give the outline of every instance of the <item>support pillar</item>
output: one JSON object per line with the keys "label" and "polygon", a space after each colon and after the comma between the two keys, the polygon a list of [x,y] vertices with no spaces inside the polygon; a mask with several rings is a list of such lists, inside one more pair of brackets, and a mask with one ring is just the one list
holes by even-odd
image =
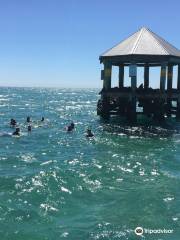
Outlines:
{"label": "support pillar", "polygon": [[[149,65],[147,64],[145,64],[144,69],[144,88],[146,91],[149,87]],[[150,109],[151,103],[149,99],[145,99],[147,100],[143,100],[143,113],[147,115],[148,116],[150,116]]]}
{"label": "support pillar", "polygon": [[144,67],[144,88],[147,89],[149,88],[149,66],[146,64]]}
{"label": "support pillar", "polygon": [[137,66],[134,64],[133,64],[129,66],[129,75],[131,78],[131,88],[132,92],[130,104],[128,106],[129,110],[128,108],[128,116],[129,120],[134,121],[136,121],[136,96],[137,80]]}
{"label": "support pillar", "polygon": [[167,90],[168,92],[172,92],[172,88],[173,74],[173,65],[168,65],[168,69],[167,82]]}
{"label": "support pillar", "polygon": [[119,67],[119,88],[123,88],[124,86],[124,66],[122,63]]}
{"label": "support pillar", "polygon": [[162,64],[161,66],[161,70],[160,83],[160,88],[161,92],[165,92],[166,78],[166,64]]}
{"label": "support pillar", "polygon": [[159,96],[161,97],[155,100],[154,101],[154,119],[155,119],[161,122],[162,121],[164,120],[165,108],[165,101],[163,97],[163,93],[165,93],[166,79],[166,63],[163,63],[161,66],[160,83],[160,89],[162,96]]}
{"label": "support pillar", "polygon": [[[124,98],[119,97],[117,102],[118,106],[119,111],[118,109],[118,111],[119,115],[124,116],[125,112],[126,102]],[[119,89],[123,89],[124,85],[124,64],[120,64],[119,67],[119,81],[118,85]]]}
{"label": "support pillar", "polygon": [[176,118],[179,119],[180,119],[180,64],[178,64],[178,72],[177,76],[178,74],[177,79],[177,87],[179,98],[178,96],[177,103],[177,109]]}
{"label": "support pillar", "polygon": [[106,91],[107,90],[111,88],[111,77],[112,67],[111,63],[107,62],[104,62],[104,76],[103,87]]}
{"label": "support pillar", "polygon": [[100,115],[105,119],[109,119],[110,113],[110,98],[107,96],[106,91],[109,91],[107,90],[111,89],[111,78],[112,66],[110,62],[106,61],[104,63],[104,72],[103,89],[105,90],[102,94],[101,98],[102,102],[102,110]]}
{"label": "support pillar", "polygon": [[132,96],[132,101],[131,99],[132,105],[131,104],[132,108],[132,117],[131,115],[132,121],[136,121],[136,92],[137,82],[137,78],[136,76],[132,76],[131,79]]}
{"label": "support pillar", "polygon": [[168,65],[167,80],[167,91],[168,95],[167,100],[167,116],[169,117],[171,116],[172,102],[171,98],[172,90],[173,74],[173,65],[168,64],[170,65]]}
{"label": "support pillar", "polygon": [[136,90],[137,84],[137,77],[136,76],[132,76],[131,79],[131,87],[133,94]]}
{"label": "support pillar", "polygon": [[180,64],[178,64],[178,72],[177,76],[178,74],[177,79],[177,89],[180,94]]}

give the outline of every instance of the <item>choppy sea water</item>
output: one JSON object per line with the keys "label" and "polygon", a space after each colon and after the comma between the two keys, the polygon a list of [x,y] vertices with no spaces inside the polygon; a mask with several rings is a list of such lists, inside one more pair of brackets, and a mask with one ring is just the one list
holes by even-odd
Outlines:
{"label": "choppy sea water", "polygon": [[[13,132],[9,125],[9,120],[14,117],[18,122],[21,129],[22,136],[18,138],[7,136],[0,136],[0,240],[53,240],[60,239],[81,240],[147,239],[163,239],[180,240],[180,137],[179,124],[172,120],[167,124],[160,126],[153,123],[144,123],[132,126],[118,120],[113,120],[109,123],[102,122],[96,115],[96,105],[98,97],[98,90],[52,89],[0,88],[0,134]],[[134,229],[138,226],[149,229],[173,229],[173,234],[145,234],[141,237],[135,236]],[[95,135],[94,140],[87,140],[84,134],[87,127],[91,127]],[[27,115],[32,116],[32,133],[28,134],[25,122]],[[75,131],[67,134],[64,128],[73,120],[76,125]],[[43,115],[46,120],[42,125],[39,121]]]}

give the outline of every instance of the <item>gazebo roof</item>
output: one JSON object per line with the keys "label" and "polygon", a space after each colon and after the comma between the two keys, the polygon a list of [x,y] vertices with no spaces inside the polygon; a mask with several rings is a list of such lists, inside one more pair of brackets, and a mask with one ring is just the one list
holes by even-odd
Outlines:
{"label": "gazebo roof", "polygon": [[100,56],[100,60],[102,60],[106,58],[111,59],[115,58],[121,59],[125,61],[136,60],[140,62],[151,62],[152,59],[154,63],[155,62],[161,62],[165,60],[169,60],[170,57],[174,57],[180,59],[180,51],[175,47],[159,36],[147,28],[144,27],[129,37],[112,48],[104,53]]}

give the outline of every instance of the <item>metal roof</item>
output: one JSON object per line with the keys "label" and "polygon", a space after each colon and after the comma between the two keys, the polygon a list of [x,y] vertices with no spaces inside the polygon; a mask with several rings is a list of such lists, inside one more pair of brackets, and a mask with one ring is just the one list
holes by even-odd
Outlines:
{"label": "metal roof", "polygon": [[171,56],[180,57],[180,51],[175,47],[159,36],[147,28],[144,27],[123,41],[100,56],[100,58],[103,57],[123,56],[128,55],[150,55],[167,56]]}

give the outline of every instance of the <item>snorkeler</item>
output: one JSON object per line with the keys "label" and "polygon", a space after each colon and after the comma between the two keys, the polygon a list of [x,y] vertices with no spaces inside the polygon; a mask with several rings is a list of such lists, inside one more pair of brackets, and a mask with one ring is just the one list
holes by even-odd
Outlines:
{"label": "snorkeler", "polygon": [[31,122],[31,120],[30,116],[28,116],[26,122],[29,123]]}
{"label": "snorkeler", "polygon": [[75,126],[75,125],[72,121],[71,124],[66,127],[67,132],[70,132],[74,130]]}
{"label": "snorkeler", "polygon": [[32,130],[32,129],[31,125],[28,125],[28,132],[31,132]]}
{"label": "snorkeler", "polygon": [[73,129],[71,125],[67,126],[66,130],[68,131],[66,132],[71,132]]}
{"label": "snorkeler", "polygon": [[72,121],[70,125],[73,130],[75,127],[75,125]]}
{"label": "snorkeler", "polygon": [[10,126],[15,127],[17,123],[15,119],[11,119],[10,124]]}
{"label": "snorkeler", "polygon": [[91,130],[92,129],[87,129],[86,133],[86,137],[93,137],[94,135]]}
{"label": "snorkeler", "polygon": [[15,135],[20,136],[20,128],[16,128],[15,133],[14,131],[12,135]]}

